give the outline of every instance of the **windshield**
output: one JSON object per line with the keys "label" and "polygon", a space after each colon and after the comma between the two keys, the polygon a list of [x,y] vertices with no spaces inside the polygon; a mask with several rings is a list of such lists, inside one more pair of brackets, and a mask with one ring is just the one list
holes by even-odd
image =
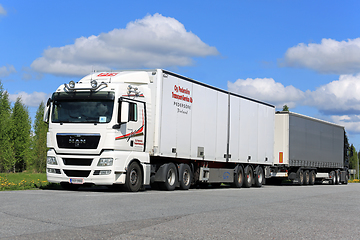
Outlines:
{"label": "windshield", "polygon": [[54,123],[61,123],[59,122],[68,123],[107,123],[111,121],[112,116],[114,101],[106,99],[86,100],[80,100],[73,99],[71,100],[57,100],[53,102],[52,121]]}

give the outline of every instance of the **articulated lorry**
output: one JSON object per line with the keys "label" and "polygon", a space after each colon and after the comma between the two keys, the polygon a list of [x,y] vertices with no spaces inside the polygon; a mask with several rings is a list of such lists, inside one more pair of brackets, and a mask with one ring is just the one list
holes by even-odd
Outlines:
{"label": "articulated lorry", "polygon": [[176,188],[188,189],[192,183],[218,185],[222,183],[230,183],[238,187],[262,186],[265,179],[265,173],[273,163],[273,147],[275,110],[274,106],[218,89],[168,71],[159,69],[155,70],[106,72],[92,73],[76,83],[72,81],[59,87],[48,101],[44,120],[49,122],[47,141],[49,150],[47,154],[47,177],[49,182],[59,183],[66,188],[75,188],[83,184],[110,185],[121,186],[130,191],[137,191],[143,186],[150,185],[154,188],[172,190]]}
{"label": "articulated lorry", "polygon": [[348,162],[345,130],[344,127],[328,122],[302,115],[290,112],[276,112],[275,119],[275,134],[274,157],[274,164],[271,168],[271,176],[276,180],[281,180],[285,178],[292,180],[300,185],[312,185],[317,181],[321,181],[326,180],[332,184],[337,184],[342,183],[347,184],[349,175],[348,170],[349,163]]}
{"label": "articulated lorry", "polygon": [[292,164],[292,158],[287,159],[287,152],[285,148],[275,150],[283,153],[282,161],[274,157],[274,147],[276,117],[275,106],[222,90],[162,69],[150,70],[103,72],[95,72],[83,78],[76,83],[72,81],[59,87],[48,101],[43,119],[50,124],[46,143],[49,149],[47,156],[47,177],[49,182],[59,183],[65,188],[73,189],[85,184],[120,186],[126,190],[135,192],[148,185],[157,189],[172,190],[176,188],[187,190],[193,184],[205,184],[218,185],[228,183],[235,187],[262,186],[267,178],[288,177],[293,177],[295,170],[295,182],[301,175],[326,173],[330,170],[341,177],[345,166],[337,165],[334,171],[332,166],[320,171],[317,167],[299,166]]}

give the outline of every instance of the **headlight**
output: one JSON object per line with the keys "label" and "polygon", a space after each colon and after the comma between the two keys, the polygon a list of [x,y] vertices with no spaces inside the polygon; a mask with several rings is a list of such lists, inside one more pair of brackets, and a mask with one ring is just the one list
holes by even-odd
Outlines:
{"label": "headlight", "polygon": [[55,157],[48,156],[47,159],[47,164],[52,165],[57,165],[57,162]]}
{"label": "headlight", "polygon": [[113,164],[113,158],[100,158],[98,163],[97,166],[112,166]]}

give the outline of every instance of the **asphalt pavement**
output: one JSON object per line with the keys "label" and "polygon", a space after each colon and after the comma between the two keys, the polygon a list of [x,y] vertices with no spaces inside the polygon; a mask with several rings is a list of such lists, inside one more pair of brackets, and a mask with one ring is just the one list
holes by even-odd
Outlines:
{"label": "asphalt pavement", "polygon": [[360,184],[343,185],[285,186],[264,186],[260,188],[239,189],[226,187],[202,189],[191,189],[187,191],[178,190],[170,192],[149,190],[133,193],[110,191],[105,188],[91,189],[84,189],[77,191],[55,190],[33,190],[0,192],[0,239],[360,239]]}

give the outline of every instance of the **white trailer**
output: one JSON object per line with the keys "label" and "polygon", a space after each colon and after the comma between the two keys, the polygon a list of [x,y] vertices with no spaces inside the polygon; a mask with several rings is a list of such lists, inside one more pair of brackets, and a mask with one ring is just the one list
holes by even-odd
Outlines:
{"label": "white trailer", "polygon": [[295,113],[291,112],[283,111],[281,112],[276,112],[275,119],[275,136],[274,159],[274,164],[271,168],[271,177],[278,179],[287,178],[301,185],[313,185],[316,180],[322,181],[326,180],[332,184],[348,183],[348,170],[347,147],[345,144],[345,130],[343,126]]}
{"label": "white trailer", "polygon": [[273,163],[274,143],[274,125],[275,109],[272,105],[234,94],[164,70],[152,70],[101,72],[92,73],[79,81],[61,85],[49,99],[44,117],[49,124],[47,143],[49,150],[47,156],[47,181],[58,183],[67,188],[75,188],[84,184],[123,186],[127,191],[137,191],[143,186],[150,185],[154,188],[173,190],[177,187],[187,190],[191,184],[211,184],[230,183],[236,187],[261,186]]}

